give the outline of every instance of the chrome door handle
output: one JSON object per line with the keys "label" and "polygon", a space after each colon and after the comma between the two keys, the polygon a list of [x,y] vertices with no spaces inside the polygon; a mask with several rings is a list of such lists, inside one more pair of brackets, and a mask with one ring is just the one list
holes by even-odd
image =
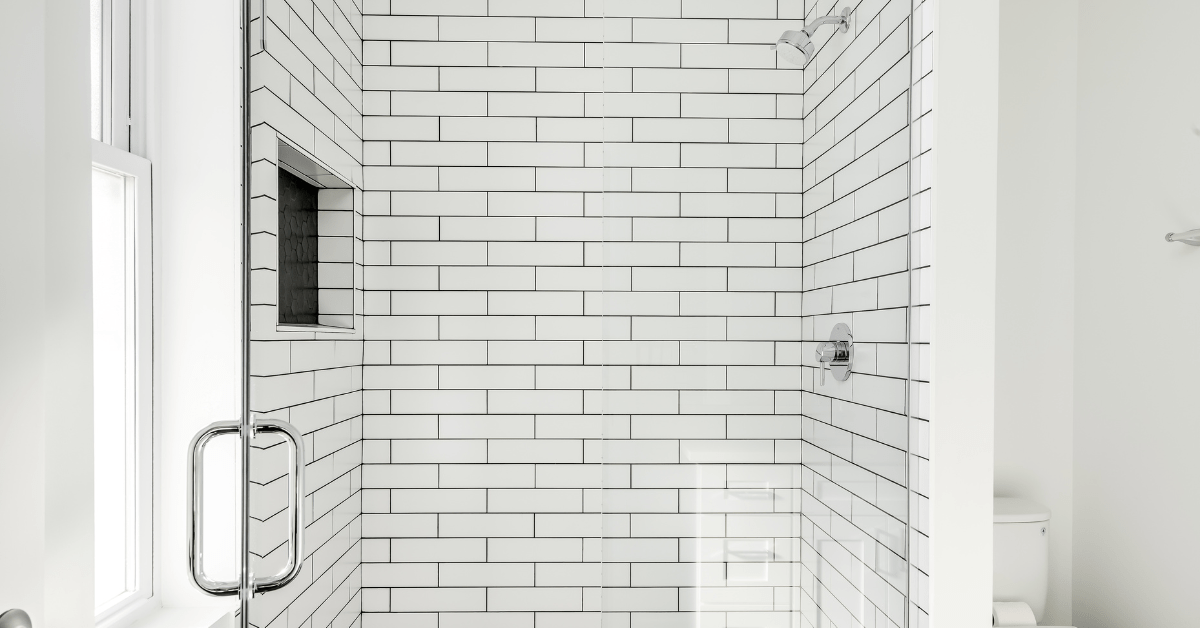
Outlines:
{"label": "chrome door handle", "polygon": [[238,595],[240,584],[236,581],[213,581],[203,571],[203,519],[199,516],[203,509],[203,450],[212,439],[222,435],[238,435],[242,429],[238,421],[215,422],[202,430],[193,437],[188,450],[188,467],[190,476],[187,499],[188,508],[187,539],[189,551],[189,563],[190,573],[193,583],[204,592],[216,596]]}
{"label": "chrome door handle", "polygon": [[303,474],[305,466],[304,446],[301,434],[293,425],[274,419],[257,421],[256,432],[281,434],[291,445],[291,466],[290,480],[292,489],[289,496],[289,541],[291,549],[287,566],[276,575],[262,580],[255,579],[253,590],[257,592],[267,592],[282,588],[298,576],[303,566],[304,498],[305,494],[304,489]]}
{"label": "chrome door handle", "polygon": [[[236,420],[212,423],[193,438],[189,447],[189,470],[191,477],[188,483],[188,538],[190,574],[194,584],[204,592],[216,596],[238,595],[239,581],[214,581],[203,572],[203,521],[200,515],[203,510],[203,450],[212,439],[224,435],[238,435],[242,433],[242,424]],[[305,460],[302,436],[292,425],[278,420],[259,420],[251,429],[253,433],[279,433],[289,442],[291,451],[289,507],[289,542],[291,549],[286,567],[278,574],[265,579],[253,581],[252,592],[264,592],[276,590],[288,584],[298,576],[303,565],[303,502],[305,494],[303,476]],[[249,476],[249,469],[243,467],[240,478],[243,483]]]}
{"label": "chrome door handle", "polygon": [[0,628],[32,628],[32,622],[28,614],[19,609],[10,609],[0,614]]}

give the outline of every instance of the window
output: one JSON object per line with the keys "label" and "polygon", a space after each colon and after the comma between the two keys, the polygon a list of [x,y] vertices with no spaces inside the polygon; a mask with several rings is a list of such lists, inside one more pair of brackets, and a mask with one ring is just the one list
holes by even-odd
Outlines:
{"label": "window", "polygon": [[93,140],[92,209],[94,421],[95,613],[97,627],[116,628],[130,623],[151,607],[154,594],[153,543],[153,502],[152,321],[151,163],[133,153],[142,149],[134,121],[142,107],[140,64],[144,29],[144,0],[91,0],[91,133]]}
{"label": "window", "polygon": [[134,14],[131,10],[131,0],[91,0],[91,134],[94,139],[124,150],[131,150],[131,142],[133,89],[135,85],[132,59],[135,48],[131,34]]}
{"label": "window", "polygon": [[153,596],[152,465],[153,461],[152,366],[152,260],[150,198],[150,162],[102,143],[94,142],[92,182],[94,421],[95,554],[96,624],[117,625]]}

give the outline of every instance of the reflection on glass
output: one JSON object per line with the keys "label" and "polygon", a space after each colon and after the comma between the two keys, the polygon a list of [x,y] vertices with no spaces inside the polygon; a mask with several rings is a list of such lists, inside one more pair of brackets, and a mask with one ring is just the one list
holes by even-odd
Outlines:
{"label": "reflection on glass", "polygon": [[103,0],[90,0],[90,67],[91,89],[91,138],[103,142],[103,99],[104,83],[103,79],[104,57],[103,51],[104,37],[104,19]]}
{"label": "reflection on glass", "polygon": [[135,413],[132,397],[132,315],[128,287],[130,265],[127,260],[126,178],[100,169],[93,169],[92,189],[93,209],[93,254],[94,388],[95,590],[97,611],[110,606],[136,587],[135,576],[134,461],[132,457]]}

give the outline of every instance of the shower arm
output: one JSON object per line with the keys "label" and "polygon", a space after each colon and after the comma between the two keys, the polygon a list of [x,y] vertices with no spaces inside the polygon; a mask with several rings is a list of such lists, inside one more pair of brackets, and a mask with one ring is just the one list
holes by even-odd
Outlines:
{"label": "shower arm", "polygon": [[[852,9],[845,7],[840,14],[833,16],[825,16],[814,19],[813,21],[804,25],[800,30],[807,37],[811,39],[815,32],[820,26],[829,25],[837,25],[843,33],[849,32],[850,18],[852,14]],[[779,49],[776,43],[769,47],[773,50]],[[785,38],[789,34],[796,31],[788,31],[784,33]]]}
{"label": "shower arm", "polygon": [[826,16],[818,18],[805,25],[801,30],[811,37],[815,34],[816,29],[825,25],[839,25],[843,33],[849,30],[849,17],[851,10],[847,7],[841,14],[834,16]]}

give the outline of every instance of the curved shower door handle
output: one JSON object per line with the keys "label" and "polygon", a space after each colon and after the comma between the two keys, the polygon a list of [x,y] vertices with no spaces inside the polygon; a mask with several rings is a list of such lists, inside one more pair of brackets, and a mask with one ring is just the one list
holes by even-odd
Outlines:
{"label": "curved shower door handle", "polygon": [[189,552],[189,570],[193,583],[204,592],[216,596],[239,595],[239,581],[213,581],[203,572],[203,520],[200,515],[203,511],[203,450],[212,439],[224,435],[238,435],[241,431],[241,423],[236,421],[215,422],[199,432],[193,437],[188,450],[188,470],[189,474],[187,502],[188,506],[187,537]]}
{"label": "curved shower door handle", "polygon": [[[193,438],[189,447],[188,518],[188,538],[190,574],[194,584],[204,592],[216,596],[239,595],[240,582],[236,581],[214,581],[203,572],[203,521],[200,515],[203,511],[203,450],[211,440],[221,435],[241,435],[244,426],[236,420],[212,423]],[[254,579],[253,592],[273,591],[286,585],[297,577],[303,565],[303,513],[304,487],[303,474],[305,460],[302,436],[292,425],[278,420],[258,420],[253,429],[254,433],[274,433],[282,435],[288,442],[290,450],[290,476],[291,490],[289,494],[289,540],[290,550],[288,562],[280,574],[264,579]],[[249,469],[243,468],[240,477],[242,482],[248,482]]]}
{"label": "curved shower door handle", "polygon": [[305,466],[304,446],[301,433],[293,426],[280,420],[258,420],[256,427],[256,433],[276,433],[282,435],[290,444],[290,474],[291,490],[289,494],[289,539],[290,549],[288,563],[277,575],[264,579],[254,579],[253,592],[267,592],[281,588],[296,578],[302,569],[304,557],[303,548],[304,516],[304,490],[303,473]]}

